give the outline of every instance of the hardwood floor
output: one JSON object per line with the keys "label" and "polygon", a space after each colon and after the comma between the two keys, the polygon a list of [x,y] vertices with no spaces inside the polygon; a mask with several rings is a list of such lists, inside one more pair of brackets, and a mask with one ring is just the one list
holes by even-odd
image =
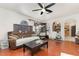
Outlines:
{"label": "hardwood floor", "polygon": [[[75,56],[79,56],[79,45],[76,44],[72,42],[66,41],[59,42],[54,40],[49,40],[48,43],[48,50],[47,48],[40,50],[37,54],[36,52],[35,56],[60,56],[61,54],[61,52],[67,53]],[[8,49],[2,50],[0,50],[0,56],[31,56],[31,52],[28,50],[27,49],[25,53],[23,53],[23,48],[18,48],[20,49],[12,50]]]}
{"label": "hardwood floor", "polygon": [[[28,50],[27,49],[25,53],[23,53],[23,48],[19,48],[21,49],[11,50],[7,49],[5,50],[1,50],[0,52],[0,56],[31,56],[31,52]],[[35,54],[35,56],[47,56],[48,54],[48,50],[46,49],[44,49]]]}
{"label": "hardwood floor", "polygon": [[79,56],[79,45],[76,44],[72,42],[66,41],[62,43],[62,52],[64,52],[75,56]]}
{"label": "hardwood floor", "polygon": [[59,56],[61,51],[61,43],[51,40],[49,40],[48,45],[48,55],[51,56]]}

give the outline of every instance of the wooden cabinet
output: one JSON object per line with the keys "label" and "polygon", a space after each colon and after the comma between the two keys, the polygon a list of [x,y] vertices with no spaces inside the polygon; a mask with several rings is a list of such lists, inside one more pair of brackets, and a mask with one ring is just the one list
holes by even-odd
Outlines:
{"label": "wooden cabinet", "polygon": [[40,31],[42,32],[46,32],[47,28],[46,23],[41,23],[40,25],[42,26]]}

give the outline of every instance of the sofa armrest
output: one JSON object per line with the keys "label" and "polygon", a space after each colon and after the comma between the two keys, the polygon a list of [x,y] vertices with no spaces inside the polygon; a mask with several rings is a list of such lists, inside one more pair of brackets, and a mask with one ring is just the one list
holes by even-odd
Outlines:
{"label": "sofa armrest", "polygon": [[9,48],[11,49],[15,49],[16,47],[16,40],[13,39],[9,39]]}

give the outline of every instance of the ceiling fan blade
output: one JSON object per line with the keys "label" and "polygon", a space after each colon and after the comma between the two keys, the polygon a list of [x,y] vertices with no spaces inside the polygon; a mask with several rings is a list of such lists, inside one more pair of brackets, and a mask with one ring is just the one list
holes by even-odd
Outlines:
{"label": "ceiling fan blade", "polygon": [[34,11],[38,11],[43,9],[34,9],[36,10],[31,10]]}
{"label": "ceiling fan blade", "polygon": [[44,12],[41,12],[41,16],[43,13]]}
{"label": "ceiling fan blade", "polygon": [[42,4],[40,3],[37,4],[42,8],[43,8]]}
{"label": "ceiling fan blade", "polygon": [[52,12],[54,12],[48,9],[45,10],[50,13]]}
{"label": "ceiling fan blade", "polygon": [[48,5],[44,8],[48,8],[56,4],[54,3],[52,3]]}

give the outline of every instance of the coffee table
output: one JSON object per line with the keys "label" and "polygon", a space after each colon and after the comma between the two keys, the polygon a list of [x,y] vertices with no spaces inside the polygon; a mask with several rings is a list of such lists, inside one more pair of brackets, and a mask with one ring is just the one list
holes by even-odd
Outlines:
{"label": "coffee table", "polygon": [[25,53],[26,48],[30,50],[31,52],[32,57],[34,54],[40,50],[40,48],[46,45],[48,49],[48,41],[47,40],[43,40],[42,39],[40,44],[39,41],[41,40],[38,39],[39,40],[34,40],[30,42],[23,44],[23,52]]}

